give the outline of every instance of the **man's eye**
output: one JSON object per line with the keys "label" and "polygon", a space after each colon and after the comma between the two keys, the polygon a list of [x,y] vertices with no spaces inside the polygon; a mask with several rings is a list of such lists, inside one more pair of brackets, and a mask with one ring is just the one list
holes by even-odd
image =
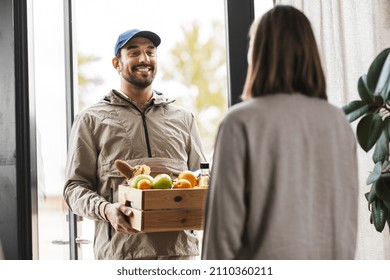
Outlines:
{"label": "man's eye", "polygon": [[134,57],[139,55],[139,52],[137,51],[133,51],[128,54],[132,57]]}
{"label": "man's eye", "polygon": [[148,52],[148,54],[149,56],[154,57],[155,56],[155,52]]}

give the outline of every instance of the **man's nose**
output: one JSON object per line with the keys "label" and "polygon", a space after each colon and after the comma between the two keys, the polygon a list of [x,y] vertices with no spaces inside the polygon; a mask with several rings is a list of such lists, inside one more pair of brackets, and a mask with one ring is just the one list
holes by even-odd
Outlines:
{"label": "man's nose", "polygon": [[147,53],[145,52],[141,52],[140,56],[139,61],[145,63],[149,63],[150,61],[150,59]]}

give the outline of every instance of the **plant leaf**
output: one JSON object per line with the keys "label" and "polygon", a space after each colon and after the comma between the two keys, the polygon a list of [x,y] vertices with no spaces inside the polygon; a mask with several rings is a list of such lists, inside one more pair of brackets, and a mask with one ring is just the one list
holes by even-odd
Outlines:
{"label": "plant leaf", "polygon": [[381,200],[380,199],[376,199],[372,204],[372,213],[373,223],[375,228],[378,232],[382,232],[386,223],[388,215],[388,210]]}
{"label": "plant leaf", "polygon": [[390,203],[390,177],[388,176],[381,176],[374,184],[375,192],[376,194],[380,199]]}
{"label": "plant leaf", "polygon": [[382,163],[382,172],[389,173],[390,173],[390,162],[386,160]]}
{"label": "plant leaf", "polygon": [[363,101],[367,103],[373,103],[373,92],[371,91],[370,90],[367,85],[367,75],[365,74],[360,77],[358,81],[358,92],[361,99]]}
{"label": "plant leaf", "polygon": [[371,172],[367,179],[366,184],[369,185],[373,183],[378,180],[381,175],[382,166],[382,162],[377,162],[374,167],[373,172]]}
{"label": "plant leaf", "polygon": [[367,152],[371,149],[381,135],[383,128],[383,122],[381,116],[376,114],[370,114],[363,117],[359,122],[357,126],[356,132],[358,141],[363,150]]}
{"label": "plant leaf", "polygon": [[[389,211],[387,219],[387,222],[389,229],[390,232],[390,210]],[[387,208],[389,209],[390,209],[390,208]]]}
{"label": "plant leaf", "polygon": [[386,101],[388,98],[388,94],[390,90],[390,52],[389,52],[385,61],[382,67],[380,75],[378,79],[378,80],[375,91],[376,94],[382,96]]}
{"label": "plant leaf", "polygon": [[376,91],[379,78],[384,64],[390,51],[390,48],[388,48],[384,50],[379,54],[378,54],[371,64],[367,73],[367,85],[370,91],[375,93],[373,94],[375,95],[380,93]]}
{"label": "plant leaf", "polygon": [[376,163],[383,162],[388,159],[389,153],[389,137],[388,139],[387,134],[385,131],[385,126],[379,138],[376,143],[374,151],[372,158],[375,164]]}
{"label": "plant leaf", "polygon": [[358,100],[354,100],[356,101],[352,101],[346,105],[343,106],[342,109],[347,116],[348,121],[351,122],[352,122],[359,118],[368,112],[369,108],[368,104],[364,101]]}
{"label": "plant leaf", "polygon": [[386,135],[387,139],[390,139],[390,117],[386,117],[383,122],[384,128],[383,128]]}
{"label": "plant leaf", "polygon": [[[384,204],[389,211],[390,211],[390,203],[386,201],[383,201]],[[390,213],[389,212],[389,214],[390,214]]]}
{"label": "plant leaf", "polygon": [[385,86],[383,88],[381,92],[381,96],[382,95],[384,99],[388,100],[390,96],[390,73],[388,76],[388,79]]}
{"label": "plant leaf", "polygon": [[374,183],[371,187],[370,192],[367,192],[365,195],[366,198],[369,204],[370,205],[377,197],[374,185]]}
{"label": "plant leaf", "polygon": [[[383,96],[374,96],[373,100],[375,107],[374,105],[375,110],[379,109],[384,105],[384,101],[382,97]],[[371,107],[373,107],[372,105]]]}

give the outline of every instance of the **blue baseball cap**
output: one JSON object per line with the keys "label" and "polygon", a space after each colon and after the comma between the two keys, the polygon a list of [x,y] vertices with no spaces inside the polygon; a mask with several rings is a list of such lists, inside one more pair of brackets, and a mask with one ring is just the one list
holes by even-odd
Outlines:
{"label": "blue baseball cap", "polygon": [[137,29],[131,29],[120,34],[117,41],[115,45],[115,51],[114,55],[116,56],[121,48],[131,39],[137,37],[143,37],[148,39],[152,41],[156,48],[161,42],[161,41],[160,37],[156,34],[150,31],[144,31]]}

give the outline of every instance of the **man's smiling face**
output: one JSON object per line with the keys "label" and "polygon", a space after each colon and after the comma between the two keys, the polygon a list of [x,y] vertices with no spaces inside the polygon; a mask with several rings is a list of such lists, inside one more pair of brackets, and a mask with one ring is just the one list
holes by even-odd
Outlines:
{"label": "man's smiling face", "polygon": [[120,69],[120,73],[123,79],[134,86],[138,88],[145,88],[151,85],[157,72],[157,50],[153,43],[149,39],[142,37],[135,37],[125,44],[120,50],[119,65]]}

